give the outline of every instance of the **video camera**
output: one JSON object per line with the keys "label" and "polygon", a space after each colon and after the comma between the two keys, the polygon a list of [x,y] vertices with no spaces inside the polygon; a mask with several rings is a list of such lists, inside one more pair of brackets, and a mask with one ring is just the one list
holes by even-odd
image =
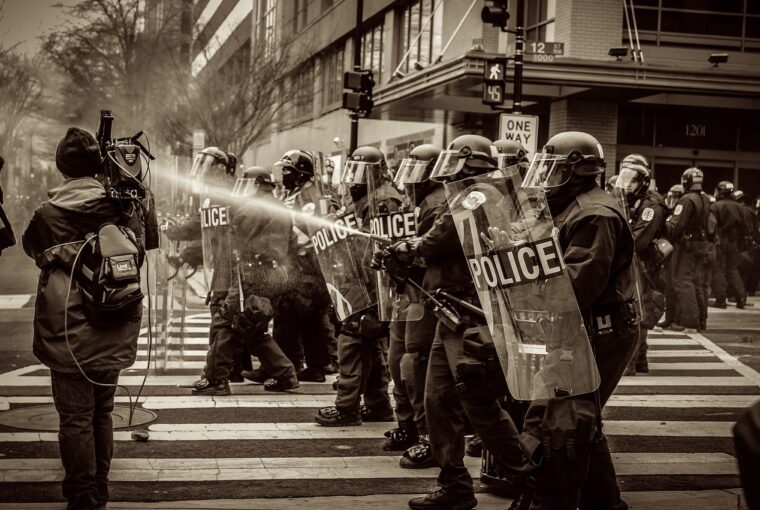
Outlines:
{"label": "video camera", "polygon": [[142,130],[132,137],[112,138],[111,132],[113,117],[110,110],[101,110],[96,139],[97,138],[103,163],[104,185],[108,197],[117,200],[142,200],[146,195],[144,182],[145,175],[142,168],[141,153],[146,155],[151,160],[156,159],[142,144],[139,139],[144,134]]}

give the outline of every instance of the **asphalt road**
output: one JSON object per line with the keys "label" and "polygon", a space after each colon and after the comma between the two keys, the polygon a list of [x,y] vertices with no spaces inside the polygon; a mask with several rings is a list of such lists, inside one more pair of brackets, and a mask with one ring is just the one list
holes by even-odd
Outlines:
{"label": "asphalt road", "polygon": [[[202,368],[207,320],[199,308],[183,338],[183,356],[173,358],[162,373],[148,378],[144,407],[157,413],[158,419],[150,427],[152,437],[149,443],[130,442],[127,431],[117,434],[111,489],[114,501],[154,501],[336,496],[359,496],[424,492],[434,486],[436,470],[408,472],[396,467],[398,453],[382,451],[382,432],[393,424],[367,424],[347,429],[323,429],[313,424],[313,416],[321,406],[330,405],[334,395],[329,384],[305,384],[297,390],[277,397],[264,392],[258,384],[234,385],[232,396],[209,400],[188,396],[189,391],[177,387],[178,382],[191,382]],[[652,373],[625,379],[605,412],[608,433],[623,491],[719,491],[738,487],[730,427],[744,407],[760,397],[760,382],[741,366],[760,368],[760,299],[755,298],[756,309],[711,311],[705,336],[657,332],[652,334]],[[47,370],[39,366],[31,352],[33,300],[38,270],[17,246],[0,256],[0,298],[14,296],[13,307],[0,309],[0,405],[12,410],[48,402],[50,397]],[[60,501],[58,449],[54,434],[37,433],[0,424],[0,503]],[[123,377],[134,391],[144,370],[124,371]],[[477,475],[480,460],[470,459],[471,470]],[[29,299],[19,308],[15,307],[25,296]],[[646,508],[674,508],[649,504]]]}

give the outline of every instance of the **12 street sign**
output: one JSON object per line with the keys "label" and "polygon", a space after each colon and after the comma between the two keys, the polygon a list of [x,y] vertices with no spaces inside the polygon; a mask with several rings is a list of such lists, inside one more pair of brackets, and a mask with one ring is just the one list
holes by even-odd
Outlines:
{"label": "12 street sign", "polygon": [[564,55],[564,42],[558,42],[530,41],[526,45],[525,54],[529,62],[538,62],[551,63],[555,61],[555,56],[560,56]]}
{"label": "12 street sign", "polygon": [[493,106],[502,105],[504,101],[505,95],[506,63],[506,59],[492,59],[486,61],[483,79],[484,81],[482,99],[483,103]]}
{"label": "12 street sign", "polygon": [[513,140],[522,144],[528,152],[527,156],[530,160],[535,153],[537,148],[537,143],[539,120],[537,116],[513,114],[501,114],[499,128],[499,139]]}

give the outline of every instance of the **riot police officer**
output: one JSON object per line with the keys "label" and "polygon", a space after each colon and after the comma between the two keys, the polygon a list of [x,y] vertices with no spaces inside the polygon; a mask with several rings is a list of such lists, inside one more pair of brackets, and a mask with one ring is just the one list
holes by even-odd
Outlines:
{"label": "riot police officer", "polygon": [[[657,323],[657,326],[666,329],[672,324],[675,313],[677,299],[674,286],[672,280],[672,262],[673,258],[672,256],[665,262],[664,269],[665,299],[666,304],[664,316],[661,321]],[[683,195],[684,191],[682,184],[675,184],[669,189],[664,199],[664,202],[667,209],[667,215],[666,220],[673,212],[677,203]]]}
{"label": "riot police officer", "polygon": [[[270,218],[266,211],[255,204],[271,199],[274,183],[267,179],[269,172],[256,169],[244,174],[236,183],[232,193],[227,194],[220,178],[208,177],[224,172],[226,182],[234,175],[234,168],[230,169],[231,158],[225,160],[214,151],[197,159],[191,174],[198,176],[202,201],[201,208],[204,260],[205,267],[211,265],[210,306],[212,317],[210,332],[210,344],[203,378],[193,384],[193,395],[230,395],[228,378],[234,363],[234,358],[244,343],[248,351],[258,356],[270,377],[264,384],[264,389],[270,391],[284,391],[298,386],[294,368],[268,334],[268,323],[271,318],[270,298],[283,290],[283,283],[275,283],[275,277],[281,276],[283,255],[288,245],[290,222],[279,217]],[[256,252],[252,251],[251,235],[256,238]]]}
{"label": "riot police officer", "polygon": [[[434,336],[437,318],[424,306],[422,316],[410,323],[400,321],[391,323],[390,332],[389,367],[394,386],[393,390],[398,427],[386,433],[387,440],[384,446],[385,450],[405,450],[400,463],[401,468],[414,469],[436,466],[427,437],[428,430],[424,406],[424,394],[428,359]],[[411,207],[416,209],[416,233],[421,236],[428,231],[442,208],[447,207],[443,186],[429,178],[441,151],[439,147],[429,144],[422,144],[412,149],[407,157],[401,163],[394,179],[395,184],[404,190]],[[435,291],[425,285],[425,269],[419,265],[408,270],[404,276],[412,278],[430,292]]]}
{"label": "riot police officer", "polygon": [[745,308],[746,298],[744,284],[738,269],[740,252],[748,234],[744,209],[733,197],[734,185],[728,181],[720,181],[715,192],[716,202],[713,209],[717,220],[718,237],[719,241],[718,260],[716,266],[713,293],[716,300],[710,305],[719,308],[726,308],[726,298],[729,293],[735,297],[737,308]]}
{"label": "riot police officer", "polygon": [[[388,390],[390,380],[387,361],[388,339],[388,325],[378,319],[377,305],[354,312],[343,321],[338,339],[338,353],[339,375],[335,405],[320,409],[314,420],[322,426],[352,426],[361,425],[363,421],[393,421],[395,417],[390,402]],[[352,208],[362,225],[367,225],[370,212],[370,203],[367,195],[369,185],[374,187],[374,206],[390,212],[395,212],[401,207],[402,196],[392,185],[392,179],[383,153],[375,147],[365,146],[358,148],[352,153],[343,170],[343,183],[347,185],[350,199],[346,198],[348,208]],[[366,260],[365,265],[369,267],[372,260]],[[373,254],[368,250],[367,254],[370,258]],[[363,395],[365,405],[360,404]]]}
{"label": "riot police officer", "polygon": [[[273,335],[296,367],[300,367],[303,359],[307,367],[298,371],[299,381],[325,382],[325,367],[331,362],[327,346],[335,341],[335,333],[330,316],[330,299],[310,240],[308,226],[297,216],[294,220],[294,232],[297,245],[291,256],[293,291],[276,299]],[[280,197],[286,205],[298,206],[301,195],[309,192],[314,185],[315,171],[315,156],[306,151],[296,149],[287,151],[275,165],[274,170],[281,173],[282,184],[285,194]]]}
{"label": "riot police officer", "polygon": [[684,171],[681,178],[684,194],[675,207],[672,214],[666,221],[666,237],[675,245],[671,261],[672,279],[676,298],[673,321],[669,326],[669,330],[682,331],[686,328],[696,330],[702,327],[700,310],[706,301],[703,291],[700,266],[709,253],[708,226],[710,207],[710,201],[702,192],[703,173],[700,169],[693,167]]}
{"label": "riot police officer", "polygon": [[667,215],[667,210],[663,198],[656,190],[650,189],[651,173],[647,159],[639,154],[630,154],[623,159],[615,188],[622,191],[629,216],[629,221],[634,239],[640,279],[640,295],[643,314],[638,351],[631,368],[633,373],[648,373],[647,351],[648,347],[646,340],[648,329],[653,328],[664,310],[664,282],[661,276],[661,257],[654,242],[658,238],[664,235],[664,225]]}
{"label": "riot police officer", "polygon": [[[439,320],[429,358],[425,392],[425,409],[433,455],[441,469],[438,478],[439,489],[427,496],[410,500],[408,505],[413,509],[451,509],[466,510],[477,506],[471,477],[463,462],[465,427],[467,418],[504,472],[520,472],[523,465],[517,430],[509,415],[501,407],[497,399],[507,393],[505,388],[501,395],[490,394],[481,388],[470,388],[459,392],[456,385],[463,382],[455,373],[460,360],[465,356],[465,335],[469,345],[485,346],[493,343],[483,317],[463,312],[463,319],[468,328],[455,330],[444,320]],[[404,260],[424,259],[427,265],[424,284],[428,288],[442,289],[463,300],[477,303],[477,293],[458,237],[450,207],[442,207],[431,229],[419,238],[397,244],[390,249],[394,257]],[[479,135],[462,135],[454,140],[439,158],[431,178],[446,181],[484,174],[497,169],[490,140]],[[493,380],[505,383],[504,375],[497,366]]]}
{"label": "riot police officer", "polygon": [[[555,227],[559,229],[558,238],[576,297],[594,352],[601,379],[597,392],[572,398],[595,401],[598,423],[601,427],[601,411],[621,378],[635,351],[638,340],[637,309],[635,301],[634,240],[624,215],[615,198],[601,190],[596,180],[604,171],[606,165],[601,146],[593,136],[580,132],[563,132],[550,138],[539,157],[535,158],[525,178],[524,187],[543,187]],[[531,404],[523,435],[549,446],[552,453],[544,450],[532,508],[562,509],[624,509],[628,507],[621,499],[607,441],[599,429],[589,449],[584,448],[591,440],[581,428],[574,431],[572,447],[559,437],[544,437],[546,401],[536,401]],[[563,457],[562,451],[569,452],[588,452],[588,458]],[[525,502],[518,498],[512,506],[520,509]],[[566,470],[553,471],[562,465]]]}

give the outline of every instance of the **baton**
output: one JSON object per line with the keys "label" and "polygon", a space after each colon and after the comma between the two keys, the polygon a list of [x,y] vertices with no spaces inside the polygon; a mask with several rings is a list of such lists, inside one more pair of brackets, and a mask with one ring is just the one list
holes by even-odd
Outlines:
{"label": "baton", "polygon": [[364,231],[360,230],[354,230],[348,229],[348,233],[355,235],[367,238],[378,243],[383,247],[387,247],[393,244],[393,242],[391,239]]}
{"label": "baton", "polygon": [[447,323],[448,327],[453,331],[458,331],[462,324],[461,319],[458,314],[444,303],[439,300],[433,295],[428,292],[413,280],[409,278],[405,278],[405,281],[423,293],[430,301],[433,305],[433,313],[440,319]]}
{"label": "baton", "polygon": [[482,309],[466,301],[459,298],[439,289],[435,293],[435,294],[464,308],[465,309],[482,317],[485,318],[485,314]]}

